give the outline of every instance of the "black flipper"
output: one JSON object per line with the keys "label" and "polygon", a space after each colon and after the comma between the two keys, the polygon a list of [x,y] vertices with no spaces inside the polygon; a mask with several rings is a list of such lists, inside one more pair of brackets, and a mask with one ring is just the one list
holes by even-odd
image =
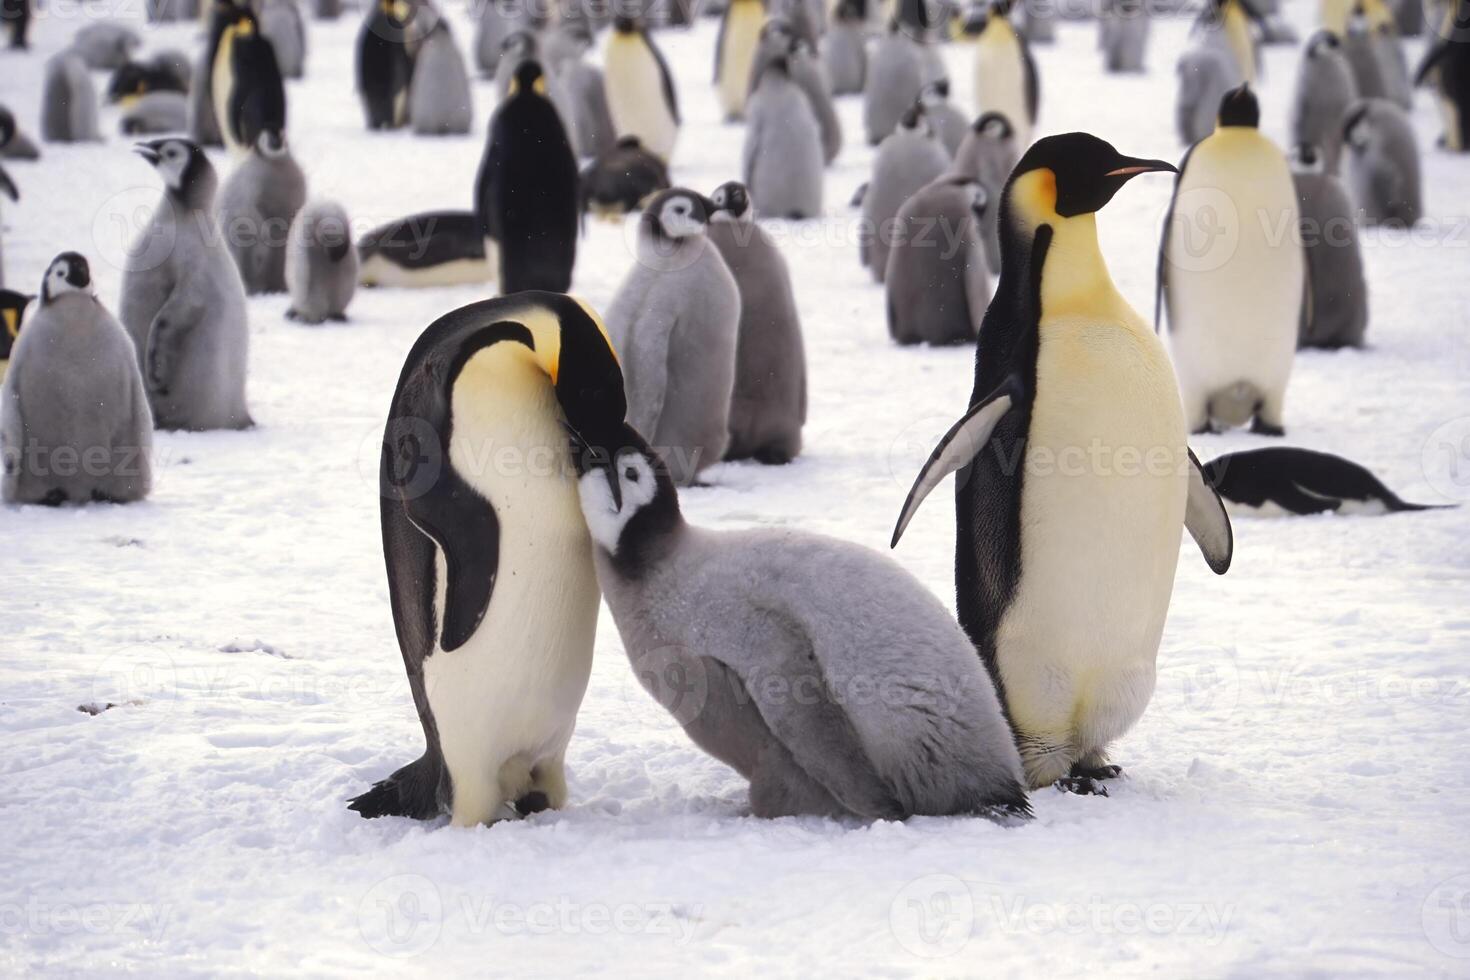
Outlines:
{"label": "black flipper", "polygon": [[3,167],[0,167],[0,193],[2,193],[13,201],[19,201],[19,194],[18,190],[10,177]]}
{"label": "black flipper", "polygon": [[[1184,178],[1191,155],[1198,144],[1196,143],[1187,150],[1181,160],[1162,228],[1156,266],[1156,294],[1155,327],[1156,333],[1161,332],[1164,300],[1164,295],[1167,288],[1165,273],[1167,260],[1166,253],[1180,186]],[[1171,322],[1170,326],[1171,332],[1174,326]]]}

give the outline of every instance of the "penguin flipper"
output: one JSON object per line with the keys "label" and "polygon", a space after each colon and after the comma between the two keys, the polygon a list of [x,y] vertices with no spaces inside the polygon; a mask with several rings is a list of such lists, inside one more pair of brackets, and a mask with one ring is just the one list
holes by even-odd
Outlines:
{"label": "penguin flipper", "polygon": [[202,305],[187,300],[183,291],[176,289],[156,314],[149,328],[143,360],[143,379],[146,390],[152,395],[166,395],[177,365],[180,348],[206,311]]}
{"label": "penguin flipper", "polygon": [[18,190],[10,177],[3,167],[0,167],[0,192],[2,192],[13,201],[19,201],[19,194]]}
{"label": "penguin flipper", "polygon": [[411,522],[438,545],[444,555],[447,581],[440,645],[443,650],[452,651],[464,645],[477,630],[488,608],[497,576],[499,552],[499,524],[492,505],[482,497],[444,459],[440,476],[426,493],[404,499],[404,508]]}
{"label": "penguin flipper", "polygon": [[1209,567],[1218,575],[1223,575],[1229,569],[1233,555],[1233,530],[1222,500],[1192,450],[1188,450],[1190,465],[1185,517],[1185,526],[1200,548]]}
{"label": "penguin flipper", "polygon": [[[1191,156],[1198,143],[1190,146],[1182,158],[1178,170],[1169,205],[1165,215],[1156,264],[1155,325],[1156,334],[1162,331],[1163,309],[1167,284],[1168,245],[1174,221],[1174,213],[1180,189]],[[1169,328],[1174,329],[1172,322]]]}
{"label": "penguin flipper", "polygon": [[986,398],[972,407],[942,438],[924,465],[906,499],[889,546],[894,549],[920,505],[930,492],[950,474],[970,464],[986,446],[995,427],[1022,397],[1022,383],[1014,373]]}

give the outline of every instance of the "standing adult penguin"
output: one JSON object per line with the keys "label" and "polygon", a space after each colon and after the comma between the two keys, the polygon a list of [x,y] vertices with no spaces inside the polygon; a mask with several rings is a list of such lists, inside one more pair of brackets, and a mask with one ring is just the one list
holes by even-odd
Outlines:
{"label": "standing adult penguin", "polygon": [[1306,257],[1307,298],[1302,310],[1298,347],[1362,347],[1368,320],[1368,294],[1352,199],[1340,179],[1326,168],[1325,156],[1313,146],[1304,144],[1294,151],[1292,167],[1300,214],[1302,239]]}
{"label": "standing adult penguin", "polygon": [[102,140],[98,125],[98,97],[89,72],[82,59],[69,49],[52,56],[46,64],[42,99],[41,138],[49,142],[93,142]]}
{"label": "standing adult penguin", "polygon": [[1440,145],[1453,152],[1470,152],[1470,42],[1470,0],[1454,0],[1436,39],[1428,48],[1415,74],[1414,83],[1416,87],[1431,84],[1435,90],[1437,104],[1442,118],[1443,128]]}
{"label": "standing adult penguin", "polygon": [[16,342],[0,393],[0,455],[5,461],[0,489],[4,502],[56,505],[68,502],[129,502],[146,498],[151,486],[152,420],[132,345],[120,324],[97,299],[85,257],[69,251],[56,257],[45,272],[37,311]]}
{"label": "standing adult penguin", "polygon": [[887,33],[879,37],[868,65],[863,104],[864,129],[869,145],[877,146],[894,131],[904,113],[921,95],[925,81],[922,61],[918,43],[900,30],[895,20],[890,23]]}
{"label": "standing adult penguin", "polygon": [[721,253],[736,282],[740,298],[735,380],[729,419],[730,440],[724,455],[725,460],[754,459],[764,464],[781,465],[793,459],[799,454],[807,409],[807,370],[801,326],[789,270],[777,244],[756,222],[749,195],[742,184],[732,181],[717,187],[710,199],[715,209],[706,231],[709,239]]}
{"label": "standing adult penguin", "polygon": [[1343,55],[1339,39],[1328,31],[1318,31],[1307,43],[1300,62],[1290,116],[1290,128],[1293,144],[1319,147],[1326,172],[1336,174],[1342,139],[1342,121],[1348,107],[1357,97],[1356,81]]}
{"label": "standing adult penguin", "polygon": [[618,136],[637,135],[645,147],[667,163],[671,158],[681,122],[675,85],[662,54],[641,24],[634,17],[618,16],[604,52],[604,74],[610,111]]}
{"label": "standing adult penguin", "polygon": [[890,336],[901,345],[924,343],[932,345],[974,344],[992,292],[982,238],[982,221],[990,202],[985,189],[974,177],[947,173],[912,195],[897,212],[885,278],[887,318]]}
{"label": "standing adult penguin", "polygon": [[350,223],[345,210],[337,203],[324,201],[308,205],[300,211],[292,228],[286,256],[285,277],[291,301],[286,318],[315,325],[326,320],[345,321],[347,308],[355,293],[359,270],[358,254],[352,240]]}
{"label": "standing adult penguin", "polygon": [[[389,411],[380,468],[382,532],[394,624],[426,744],[424,754],[352,800],[349,807],[367,818],[391,816],[431,819],[447,812],[453,826],[471,826],[566,804],[564,758],[591,669],[599,597],[588,530],[579,510],[575,477],[568,469],[566,425],[606,435],[620,431],[625,412],[622,379],[605,331],[590,308],[569,296],[532,292],[476,303],[439,318],[418,337],[405,362]],[[516,455],[518,467],[485,466],[486,448]]]}
{"label": "standing adult penguin", "polygon": [[[1191,433],[1251,423],[1253,433],[1282,436],[1285,389],[1292,369],[1304,290],[1304,253],[1295,235],[1279,233],[1298,227],[1299,213],[1289,167],[1281,150],[1258,130],[1259,106],[1247,83],[1228,93],[1222,101],[1216,132],[1196,145],[1184,156],[1165,223],[1158,260],[1156,324],[1167,311],[1170,345]],[[1197,242],[1203,232],[1207,246],[1202,253]]]}
{"label": "standing adult penguin", "polygon": [[[1164,346],[1114,286],[1098,245],[1095,213],[1137,174],[1174,171],[1165,161],[1127,157],[1091,134],[1074,133],[1040,139],[1021,159],[1000,200],[1003,255],[1000,281],[981,328],[969,411],[944,437],[921,471],[897,521],[895,546],[923,499],[952,471],[966,471],[956,486],[956,584],[959,619],[991,674],[1013,726],[1029,785],[1106,793],[1099,781],[1120,773],[1107,759],[1107,748],[1139,719],[1154,688],[1157,654],[1178,560],[1181,526],[1188,528],[1217,574],[1228,569],[1233,548],[1229,520],[1189,450],[1180,399]],[[1120,452],[1105,464],[1071,464],[1098,445]],[[1056,461],[1045,467],[1020,464],[1022,456]]]}
{"label": "standing adult penguin", "polygon": [[543,56],[540,36],[532,31],[514,33],[506,39],[496,78],[501,103],[509,98],[520,66],[527,61],[534,61],[541,67],[544,86],[544,94],[557,111],[574,154],[580,155],[576,126],[577,118],[568,93],[562,84],[554,66]]}
{"label": "standing adult penguin", "polygon": [[817,121],[811,109],[809,99],[790,77],[788,61],[779,56],[767,64],[749,104],[743,155],[742,174],[756,208],[765,214],[799,220],[819,216],[822,208],[823,190],[823,153]]}
{"label": "standing adult penguin", "polygon": [[992,110],[1004,113],[1015,129],[1018,146],[1029,146],[1039,110],[1039,83],[1036,67],[1026,42],[1015,30],[1010,20],[1011,0],[992,0],[988,11],[975,26],[978,30],[974,51],[974,98],[976,111],[983,112]]}
{"label": "standing adult penguin", "polygon": [[506,294],[527,290],[568,291],[576,256],[579,204],[577,161],[557,110],[548,99],[541,64],[530,59],[517,66],[509,98],[498,107],[491,120],[487,142],[476,183],[476,209],[485,237],[498,243],[501,291]]}
{"label": "standing adult penguin", "polygon": [[31,0],[0,0],[0,21],[3,21],[8,33],[8,46],[13,50],[25,50],[29,48],[28,37],[29,26],[32,17]]}
{"label": "standing adult penguin", "polygon": [[866,32],[867,17],[864,0],[839,0],[834,11],[834,20],[831,28],[823,39],[819,48],[834,97],[864,92],[867,65]]}
{"label": "standing adult penguin", "polygon": [[981,232],[987,266],[992,273],[998,272],[1000,265],[1000,250],[998,204],[1004,186],[1020,157],[1020,150],[1014,141],[1014,131],[1004,114],[989,112],[978,116],[957,151],[951,172],[974,178],[985,188],[987,202],[981,220]]}
{"label": "standing adult penguin", "polygon": [[409,92],[415,63],[409,45],[411,22],[416,12],[413,4],[407,0],[377,0],[360,30],[356,52],[357,89],[363,107],[367,128],[373,130],[402,128],[409,120]]}
{"label": "standing adult penguin", "polygon": [[1214,130],[1219,104],[1226,93],[1243,82],[1243,76],[1238,65],[1217,35],[1206,35],[1180,55],[1176,68],[1178,80],[1175,108],[1176,130],[1182,143],[1191,146],[1210,135]]}
{"label": "standing adult penguin", "polygon": [[195,68],[189,92],[188,133],[191,140],[201,146],[222,146],[221,125],[216,113],[213,84],[218,55],[225,33],[234,22],[235,6],[232,0],[212,0],[208,8],[209,16],[205,45]]}
{"label": "standing adult penguin", "polygon": [[9,367],[9,361],[23,322],[26,308],[36,298],[13,290],[0,288],[0,382],[3,382]]}
{"label": "standing adult penguin", "polygon": [[1344,154],[1346,158],[1346,178],[1362,220],[1368,224],[1403,228],[1415,225],[1423,215],[1421,162],[1411,120],[1400,107],[1385,99],[1362,99],[1350,106],[1343,122]]}
{"label": "standing adult penguin", "polygon": [[458,135],[470,132],[472,121],[472,100],[467,69],[446,18],[439,18],[429,30],[421,45],[413,66],[408,111],[414,133],[420,135]]}
{"label": "standing adult penguin", "polygon": [[875,282],[884,282],[894,230],[894,220],[899,209],[910,196],[945,172],[950,166],[950,158],[931,130],[921,103],[915,102],[903,116],[897,129],[881,145],[874,161],[872,175],[862,200],[863,216],[859,246],[859,259],[870,271]]}
{"label": "standing adult penguin", "polygon": [[218,181],[213,167],[198,145],[175,137],[140,143],[135,150],[162,175],[165,187],[163,201],[131,249],[122,287],[121,319],[133,341],[156,426],[163,429],[243,429],[253,424],[245,403],[249,337],[245,294],[239,272],[215,220],[213,205]]}
{"label": "standing adult penguin", "polygon": [[296,0],[259,0],[259,25],[261,36],[270,42],[283,77],[297,79],[304,77],[307,46],[304,22]]}
{"label": "standing adult penguin", "polygon": [[725,121],[734,121],[744,118],[745,104],[751,81],[751,71],[762,29],[765,14],[763,0],[730,0],[721,19],[716,45],[714,79]]}
{"label": "standing adult penguin", "polygon": [[293,157],[283,134],[267,130],[261,134],[251,152],[226,179],[218,195],[218,220],[231,254],[236,262],[247,294],[275,293],[287,290],[285,270],[291,228],[307,197],[305,175]]}
{"label": "standing adult penguin", "polygon": [[636,262],[607,311],[608,332],[624,366],[629,422],[666,452],[673,480],[680,485],[692,484],[701,471],[722,459],[730,440],[729,419],[735,372],[740,306],[739,288],[719,251],[709,241],[705,232],[713,206],[704,196],[678,187],[655,196],[639,218]]}
{"label": "standing adult penguin", "polygon": [[287,105],[283,78],[271,43],[260,35],[257,18],[248,6],[234,7],[232,18],[221,36],[213,67],[212,92],[216,116],[224,146],[240,156],[250,152],[264,132],[285,133],[287,117]]}
{"label": "standing adult penguin", "polygon": [[[694,743],[750,780],[750,809],[759,818],[806,815],[875,819],[957,814],[1029,815],[1021,764],[996,693],[943,604],[895,563],[857,545],[790,529],[714,533],[685,523],[665,463],[640,434],[625,425],[618,440],[576,453],[583,512],[595,542],[597,573],[636,675],[676,716]],[[692,712],[668,699],[665,674],[696,683],[699,695]]]}

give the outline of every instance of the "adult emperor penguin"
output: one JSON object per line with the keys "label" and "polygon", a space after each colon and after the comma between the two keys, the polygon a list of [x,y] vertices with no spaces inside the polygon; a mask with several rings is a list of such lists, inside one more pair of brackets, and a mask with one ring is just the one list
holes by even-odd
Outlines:
{"label": "adult emperor penguin", "polygon": [[[396,632],[426,743],[424,754],[349,803],[363,817],[404,816],[427,820],[447,812],[454,826],[472,826],[565,804],[564,758],[591,668],[599,596],[588,535],[567,453],[566,424],[607,438],[621,430],[625,412],[622,376],[606,332],[591,309],[567,295],[528,292],[469,305],[438,319],[421,334],[408,355],[393,397],[385,432],[380,471],[382,534]],[[513,453],[519,465],[485,465],[491,447],[501,460]]]}
{"label": "adult emperor penguin", "polygon": [[733,180],[718,187],[710,197],[714,209],[706,236],[721,253],[736,282],[740,298],[735,380],[729,419],[730,440],[724,455],[727,460],[752,458],[764,464],[784,464],[798,456],[807,410],[807,379],[805,351],[799,315],[787,264],[776,242],[757,224],[747,189]]}
{"label": "adult emperor penguin", "polygon": [[225,146],[240,156],[250,152],[263,132],[285,133],[287,117],[287,104],[283,78],[271,42],[260,35],[257,17],[248,6],[237,6],[222,33],[213,64],[211,89],[219,130]]}
{"label": "adult emperor penguin", "polygon": [[1003,188],[1020,156],[1020,150],[1015,143],[1013,127],[1003,114],[990,112],[977,117],[955,155],[952,172],[974,178],[985,188],[987,201],[981,221],[981,231],[987,266],[992,273],[998,272],[1000,265],[1000,250],[998,204]]}
{"label": "adult emperor penguin", "polygon": [[209,18],[205,44],[195,68],[189,94],[189,117],[188,134],[191,140],[201,146],[222,146],[221,124],[216,114],[213,83],[218,54],[226,30],[233,24],[235,13],[234,0],[214,0],[208,8]]}
{"label": "adult emperor penguin", "polygon": [[1035,65],[1026,42],[1016,31],[1010,20],[1011,0],[994,0],[979,26],[973,56],[973,77],[975,109],[980,112],[992,110],[1004,113],[1015,128],[1018,146],[1025,147],[1030,143],[1039,108],[1039,82]]}
{"label": "adult emperor penguin", "polygon": [[1295,447],[1271,447],[1226,454],[1204,464],[1204,472],[1232,514],[1256,517],[1273,517],[1318,514],[1369,516],[1436,509],[1440,506],[1405,502],[1365,467],[1339,456]]}
{"label": "adult emperor penguin", "polygon": [[636,136],[628,136],[621,139],[609,150],[600,155],[581,172],[580,181],[583,213],[589,211],[598,217],[615,219],[639,209],[658,192],[671,187],[668,169],[662,160],[645,150]]}
{"label": "adult emperor penguin", "polygon": [[239,272],[216,222],[213,205],[218,183],[214,168],[198,145],[175,137],[138,144],[137,152],[160,173],[166,187],[163,199],[148,226],[142,230],[129,254],[122,287],[121,319],[133,341],[156,426],[163,429],[242,429],[253,424],[245,403],[249,336],[245,294]]}
{"label": "adult emperor penguin", "polygon": [[0,0],[0,21],[4,22],[8,35],[8,47],[13,50],[25,50],[29,47],[28,38],[29,25],[32,18],[31,0]]}
{"label": "adult emperor penguin", "polygon": [[1292,168],[1300,213],[1302,242],[1305,251],[1308,295],[1302,309],[1298,347],[1362,347],[1368,320],[1368,292],[1353,203],[1342,181],[1326,168],[1325,156],[1315,147],[1305,144],[1293,151]]}
{"label": "adult emperor penguin", "polygon": [[818,124],[807,96],[791,77],[787,58],[778,56],[767,63],[750,101],[742,157],[742,175],[758,210],[771,216],[798,220],[819,217],[823,199],[823,151]]}
{"label": "adult emperor penguin", "polygon": [[646,31],[635,18],[621,16],[616,19],[604,53],[605,82],[610,111],[618,136],[637,135],[647,149],[668,163],[671,157],[681,121],[675,85],[662,54]]}
{"label": "adult emperor penguin", "polygon": [[37,311],[16,341],[11,366],[0,389],[0,456],[4,463],[0,486],[4,502],[46,504],[137,501],[147,495],[151,486],[152,419],[133,349],[123,328],[96,298],[86,258],[70,251],[54,258],[44,277]]}
{"label": "adult emperor penguin", "polygon": [[425,288],[455,285],[479,285],[493,282],[497,274],[498,258],[482,230],[480,216],[472,211],[432,211],[413,214],[374,228],[359,238],[360,284],[369,287]]}
{"label": "adult emperor penguin", "polygon": [[[612,445],[581,436],[592,448],[577,453],[583,512],[594,540],[597,575],[637,677],[674,714],[695,744],[748,779],[750,808],[757,818],[808,815],[898,820],[916,814],[1028,815],[1022,766],[998,699],[968,640],[936,597],[894,562],[859,545],[791,529],[714,532],[686,524],[666,465],[637,432],[627,425]],[[674,703],[665,676],[688,680],[691,697]]]}
{"label": "adult emperor penguin", "polygon": [[935,345],[974,344],[991,294],[989,273],[982,237],[982,221],[990,203],[985,187],[973,177],[947,173],[910,196],[895,215],[894,241],[889,252],[885,278],[887,319],[890,336],[901,345],[924,343]]}
{"label": "adult emperor penguin", "polygon": [[13,290],[0,288],[0,381],[2,383],[8,370],[10,358],[24,319],[26,308],[36,298]]}
{"label": "adult emperor penguin", "polygon": [[1345,179],[1352,192],[1362,221],[1367,224],[1402,228],[1414,226],[1423,215],[1421,161],[1411,120],[1404,110],[1387,99],[1362,99],[1350,106],[1342,125],[1344,143]]}
{"label": "adult emperor penguin", "polygon": [[1337,173],[1342,138],[1341,123],[1348,106],[1357,98],[1356,80],[1342,53],[1341,43],[1337,36],[1326,31],[1318,31],[1308,42],[1301,57],[1290,115],[1290,132],[1294,145],[1311,145],[1319,148],[1327,173]]}
{"label": "adult emperor penguin", "polygon": [[95,142],[101,139],[98,123],[98,96],[85,63],[74,51],[64,50],[53,56],[46,64],[42,97],[41,138],[49,142]]}
{"label": "adult emperor penguin", "polygon": [[345,210],[336,202],[320,201],[306,206],[300,211],[292,228],[286,256],[285,279],[292,302],[286,313],[288,319],[315,324],[326,320],[345,321],[347,307],[354,295],[358,280],[359,264],[357,251],[352,240],[350,222]]}
{"label": "adult emperor penguin", "polygon": [[276,293],[286,291],[285,266],[291,228],[307,197],[306,178],[291,153],[283,133],[265,130],[259,136],[250,154],[244,158],[224,182],[218,194],[218,220],[230,252],[238,266],[247,294]]}
{"label": "adult emperor penguin", "polygon": [[1221,103],[1217,130],[1185,153],[1164,227],[1158,261],[1156,323],[1167,312],[1169,342],[1191,433],[1252,423],[1252,432],[1281,436],[1285,393],[1293,363],[1304,291],[1305,260],[1299,240],[1290,231],[1298,227],[1299,212],[1290,171],[1283,152],[1258,130],[1259,107],[1248,83],[1228,92]]}
{"label": "adult emperor penguin", "polygon": [[527,290],[568,291],[575,262],[579,215],[578,172],[576,160],[559,114],[546,95],[545,81],[539,61],[525,60],[516,67],[510,97],[499,106],[491,120],[487,142],[477,179],[476,208],[485,237],[498,243],[501,291],[506,294]]}
{"label": "adult emperor penguin", "polygon": [[1452,0],[1439,34],[1428,48],[1415,74],[1414,83],[1418,87],[1432,82],[1443,123],[1442,147],[1454,152],[1470,152],[1470,0]]}
{"label": "adult emperor penguin", "polygon": [[742,119],[751,78],[751,70],[765,17],[763,0],[729,0],[721,21],[716,43],[715,78],[721,108],[727,121]]}
{"label": "adult emperor penguin", "polygon": [[[1226,513],[1187,447],[1185,422],[1165,347],[1115,287],[1098,247],[1095,213],[1137,174],[1175,170],[1165,161],[1127,157],[1091,134],[1073,133],[1041,139],[1023,155],[1000,199],[1003,257],[999,285],[981,327],[970,410],[939,442],[905,502],[894,532],[895,546],[925,496],[951,472],[965,470],[956,485],[956,583],[959,619],[994,679],[1013,727],[1029,784],[1092,792],[1120,770],[1107,764],[1106,748],[1140,717],[1154,688],[1156,658],[1178,559],[1181,525],[1188,527],[1217,574],[1228,569],[1233,543]],[[1101,445],[1110,455],[1084,459]]]}
{"label": "adult emperor penguin", "polygon": [[729,417],[735,374],[740,307],[739,287],[717,248],[709,242],[705,230],[715,206],[700,194],[674,187],[651,200],[639,219],[636,261],[608,309],[607,326],[625,371],[630,423],[666,452],[673,479],[681,485],[692,484],[702,470],[722,459],[729,443]]}
{"label": "adult emperor penguin", "polygon": [[414,133],[420,135],[456,135],[470,132],[472,121],[472,102],[468,72],[447,19],[439,18],[424,38],[414,62],[410,91],[408,112]]}
{"label": "adult emperor penguin", "polygon": [[859,260],[868,268],[875,282],[883,282],[887,267],[888,253],[892,243],[893,220],[902,204],[915,192],[937,178],[949,168],[952,161],[929,127],[922,103],[915,102],[903,116],[896,130],[881,145],[874,161],[872,175],[862,200],[863,216],[859,246]]}
{"label": "adult emperor penguin", "polygon": [[377,0],[359,32],[356,53],[356,69],[357,87],[368,130],[400,128],[408,122],[409,92],[415,63],[409,45],[415,8],[409,0]]}

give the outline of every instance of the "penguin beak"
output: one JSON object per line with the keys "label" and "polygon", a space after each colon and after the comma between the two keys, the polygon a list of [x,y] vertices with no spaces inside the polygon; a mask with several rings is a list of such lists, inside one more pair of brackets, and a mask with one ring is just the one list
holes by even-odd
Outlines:
{"label": "penguin beak", "polygon": [[149,144],[139,143],[134,146],[133,151],[140,156],[151,165],[156,165],[162,157],[155,147]]}
{"label": "penguin beak", "polygon": [[1178,173],[1177,167],[1165,161],[1124,157],[1117,161],[1120,165],[1106,173],[1104,177],[1129,179],[1140,174],[1156,172]]}
{"label": "penguin beak", "polygon": [[610,450],[602,447],[591,447],[580,433],[568,422],[562,420],[562,425],[569,435],[573,463],[579,477],[584,476],[594,468],[602,470],[609,484],[610,491],[616,511],[620,512],[622,506],[621,489],[617,479],[616,469]]}

